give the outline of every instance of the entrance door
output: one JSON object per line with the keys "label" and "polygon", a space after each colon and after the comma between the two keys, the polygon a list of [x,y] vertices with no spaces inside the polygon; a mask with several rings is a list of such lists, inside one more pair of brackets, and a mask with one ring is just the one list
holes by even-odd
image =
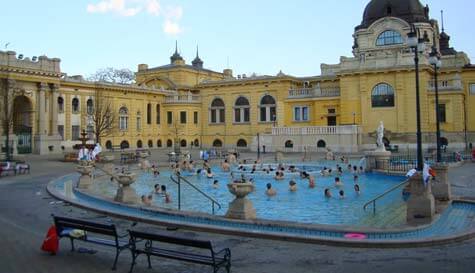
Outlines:
{"label": "entrance door", "polygon": [[17,148],[18,154],[28,154],[32,152],[32,143],[31,139],[32,133],[32,129],[31,127],[23,126],[18,126],[15,130],[15,134],[17,135],[18,139]]}
{"label": "entrance door", "polygon": [[337,124],[336,116],[328,116],[327,119],[327,126],[336,126]]}

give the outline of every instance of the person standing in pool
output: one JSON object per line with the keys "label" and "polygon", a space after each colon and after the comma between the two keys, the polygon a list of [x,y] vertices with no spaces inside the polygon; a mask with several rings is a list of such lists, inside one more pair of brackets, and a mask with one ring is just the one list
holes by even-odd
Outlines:
{"label": "person standing in pool", "polygon": [[278,193],[275,191],[276,190],[272,188],[272,184],[271,183],[267,183],[266,188],[267,188],[266,192],[265,192],[267,196],[272,197],[276,195]]}
{"label": "person standing in pool", "polygon": [[223,170],[223,172],[229,172],[230,170],[230,164],[229,164],[227,159],[225,159],[223,163],[222,162],[221,166]]}
{"label": "person standing in pool", "polygon": [[358,195],[360,195],[360,188],[358,184],[355,184],[354,187],[355,193]]}
{"label": "person standing in pool", "polygon": [[344,191],[342,189],[341,191],[340,189],[339,194],[340,199],[344,199],[345,197]]}
{"label": "person standing in pool", "polygon": [[296,192],[297,190],[297,185],[295,181],[294,180],[290,180],[289,183],[289,190],[292,192]]}
{"label": "person standing in pool", "polygon": [[339,177],[335,177],[335,186],[338,187],[342,187],[343,185],[343,184]]}
{"label": "person standing in pool", "polygon": [[316,184],[315,181],[315,177],[313,175],[309,175],[311,176],[308,176],[309,182],[309,188],[315,188]]}
{"label": "person standing in pool", "polygon": [[219,181],[218,180],[214,180],[213,184],[213,188],[215,189],[219,188],[219,183],[218,185]]}

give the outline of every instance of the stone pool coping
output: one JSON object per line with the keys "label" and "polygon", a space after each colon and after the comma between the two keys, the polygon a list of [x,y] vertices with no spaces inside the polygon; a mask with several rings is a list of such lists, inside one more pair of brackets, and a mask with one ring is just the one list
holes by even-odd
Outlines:
{"label": "stone pool coping", "polygon": [[[144,215],[133,215],[126,213],[119,213],[105,208],[95,207],[82,203],[74,198],[68,198],[60,192],[55,189],[53,185],[56,181],[72,176],[72,173],[55,179],[49,182],[47,186],[48,193],[54,197],[81,208],[111,216],[128,220],[152,224],[201,232],[216,233],[228,235],[297,242],[306,243],[313,243],[337,246],[341,246],[367,248],[394,248],[421,247],[438,245],[464,241],[475,237],[475,229],[469,229],[468,231],[447,236],[440,236],[421,239],[401,240],[383,240],[379,239],[363,240],[355,240],[340,238],[313,235],[307,236],[303,234],[296,234],[292,233],[237,229],[230,227],[220,226],[190,222],[186,222],[186,217],[191,217],[212,220],[227,221],[238,224],[251,224],[284,228],[296,228],[312,230],[316,230],[324,232],[347,233],[378,233],[409,232],[422,230],[434,224],[438,217],[431,222],[433,223],[414,227],[405,227],[397,229],[385,229],[358,227],[312,224],[306,224],[282,221],[264,220],[259,219],[248,221],[227,219],[223,216],[217,216],[199,212],[180,211],[155,207],[146,207],[138,205],[128,205],[116,202],[111,199],[91,193],[86,190],[80,190],[75,187],[76,182],[73,182],[73,191],[91,198],[107,202],[120,207],[137,209],[143,211],[160,213],[166,215],[178,216],[183,217],[183,222],[172,220],[170,221],[157,219]],[[475,204],[475,200],[466,200],[460,199],[451,201],[466,203]]]}

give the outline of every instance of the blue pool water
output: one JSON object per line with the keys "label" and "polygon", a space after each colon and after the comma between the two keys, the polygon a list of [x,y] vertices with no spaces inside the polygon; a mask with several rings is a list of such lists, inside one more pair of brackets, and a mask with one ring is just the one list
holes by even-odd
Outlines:
{"label": "blue pool water", "polygon": [[[316,176],[316,187],[312,189],[308,187],[308,180],[299,178],[298,173],[285,173],[285,180],[279,181],[273,180],[273,173],[258,172],[251,174],[248,167],[245,177],[254,179],[256,188],[248,197],[253,202],[258,218],[262,219],[287,221],[305,223],[340,225],[350,225],[373,226],[373,222],[367,219],[372,217],[371,213],[363,211],[363,204],[403,181],[405,177],[390,176],[369,173],[365,174],[358,174],[358,181],[361,191],[360,195],[356,194],[354,190],[353,174],[346,169],[340,178],[344,183],[343,187],[336,187],[334,181],[335,175],[328,177]],[[216,211],[216,215],[224,215],[228,209],[228,205],[234,198],[225,185],[232,180],[230,173],[224,173],[217,167],[212,167],[215,177],[212,179],[187,173],[183,173],[186,179],[218,201],[223,208]],[[152,192],[154,184],[165,185],[172,198],[172,203],[166,204],[163,195],[153,194],[153,205],[159,207],[176,209],[178,205],[178,198],[177,185],[170,180],[171,173],[163,170],[158,178],[149,173],[141,173],[133,185],[139,195],[147,195]],[[182,182],[181,197],[181,210],[211,213],[211,202],[186,184]],[[400,208],[405,205],[399,189],[378,202],[378,211],[382,212],[392,208]],[[102,195],[114,197],[118,185],[105,179],[99,183],[95,183],[93,191]],[[276,197],[266,197],[265,192],[267,183],[271,183],[277,192]],[[294,192],[289,191],[289,179],[294,179],[297,183],[298,190]],[[304,167],[312,173],[317,171],[322,167],[318,165],[308,165]],[[324,188],[330,188],[334,198],[324,198]],[[345,198],[340,199],[337,193],[342,189],[345,193]],[[212,185],[215,179],[219,181],[219,187],[214,189]],[[403,224],[398,220],[391,219],[393,225]],[[240,177],[240,173],[234,171],[235,177]]]}

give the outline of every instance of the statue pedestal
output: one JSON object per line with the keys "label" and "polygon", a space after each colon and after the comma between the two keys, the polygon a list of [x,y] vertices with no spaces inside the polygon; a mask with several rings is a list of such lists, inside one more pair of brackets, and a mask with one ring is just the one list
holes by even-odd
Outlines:
{"label": "statue pedestal", "polygon": [[275,153],[275,160],[276,162],[280,162],[284,159],[283,152],[279,150],[278,149]]}
{"label": "statue pedestal", "polygon": [[422,172],[418,172],[409,179],[411,195],[407,203],[407,223],[413,223],[418,222],[421,220],[426,220],[431,221],[435,214],[435,200],[431,190],[431,182],[426,185],[423,182]]}
{"label": "statue pedestal", "polygon": [[254,191],[254,185],[251,183],[231,183],[227,185],[229,190],[232,194],[236,196],[235,200],[229,203],[229,208],[226,214],[227,218],[235,219],[246,220],[256,219],[256,212],[251,201],[246,198],[248,194]]}
{"label": "statue pedestal", "polygon": [[92,173],[94,169],[94,166],[88,163],[80,163],[80,165],[76,167],[77,170],[81,175],[79,179],[78,188],[83,189],[87,189],[93,184]]}
{"label": "statue pedestal", "polygon": [[387,151],[383,148],[384,149],[379,149],[372,151],[366,152],[365,155],[367,159],[366,162],[367,164],[366,169],[370,171],[371,170],[375,169],[382,170],[387,170],[389,167],[389,161],[391,156],[391,152]]}
{"label": "statue pedestal", "polygon": [[436,175],[436,176],[435,180],[431,180],[432,186],[432,192],[434,196],[435,199],[439,201],[449,201],[451,198],[451,189],[450,182],[448,178],[448,172],[449,168],[448,165],[441,163],[437,163],[430,167],[435,171]]}
{"label": "statue pedestal", "polygon": [[118,189],[115,197],[115,201],[127,204],[138,204],[140,200],[134,188],[133,189],[130,185],[134,183],[136,179],[136,175],[132,173],[128,174],[120,174],[115,177],[117,181],[120,185]]}

